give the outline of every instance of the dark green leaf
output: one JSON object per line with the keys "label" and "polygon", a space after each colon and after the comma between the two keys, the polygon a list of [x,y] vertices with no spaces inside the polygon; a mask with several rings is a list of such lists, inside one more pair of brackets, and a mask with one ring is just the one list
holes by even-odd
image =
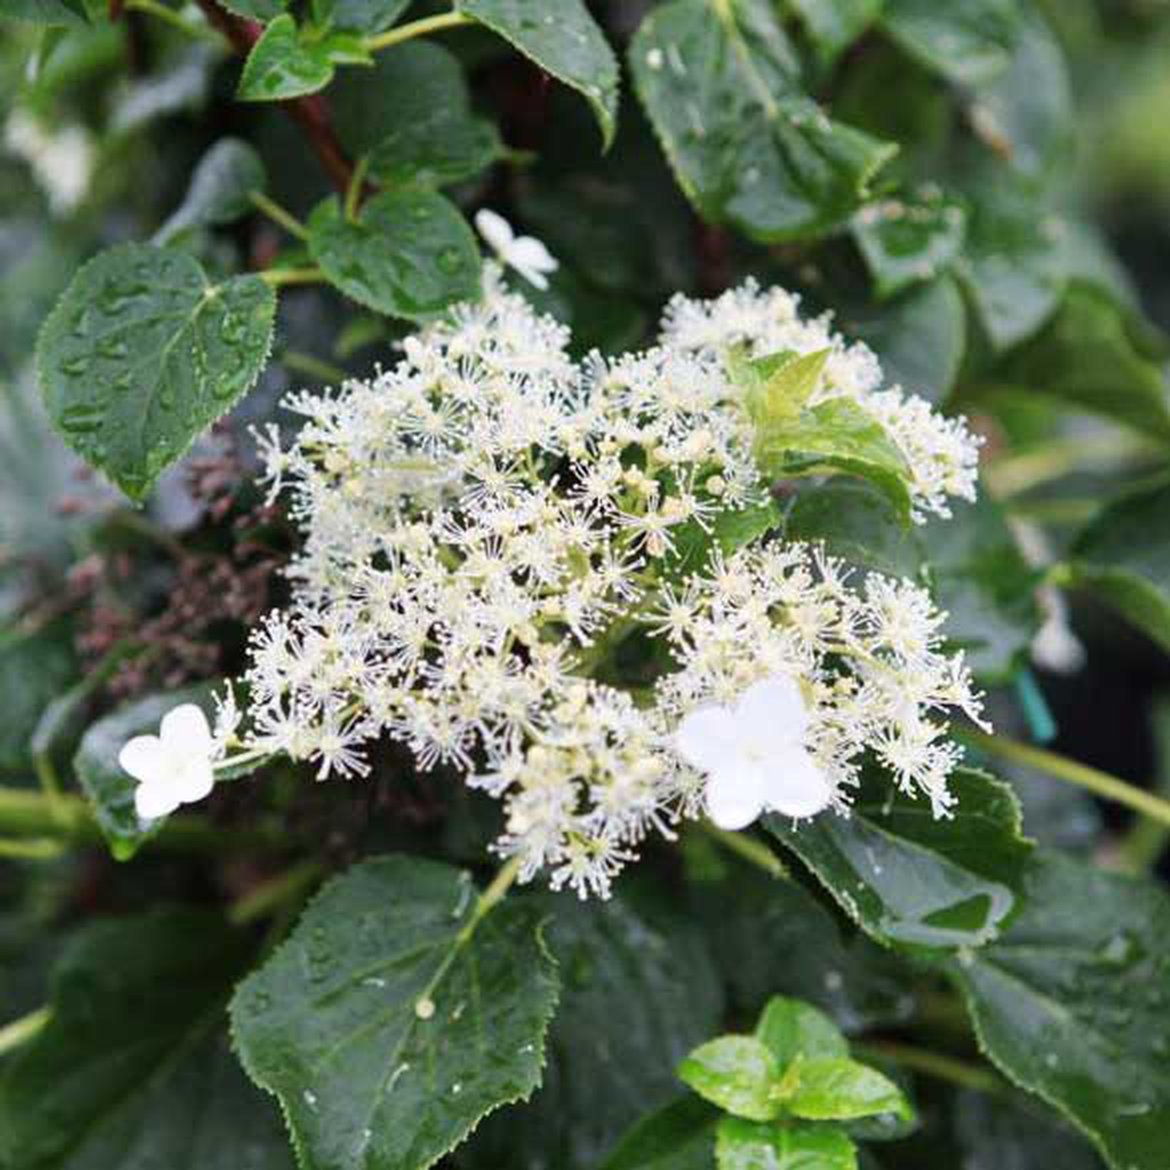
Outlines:
{"label": "dark green leaf", "polygon": [[359,303],[392,316],[422,319],[438,313],[454,302],[479,297],[480,257],[472,232],[455,207],[439,194],[418,189],[385,192],[365,202],[354,221],[346,219],[336,198],[327,199],[315,208],[308,222],[310,252],[331,282]]}
{"label": "dark green leaf", "polygon": [[1029,1102],[972,1091],[962,1091],[956,1099],[954,1128],[963,1161],[963,1170],[1034,1170],[1038,1167],[1057,1167],[1061,1170],[1100,1170],[1101,1164],[1090,1144],[1080,1135],[1054,1118],[1049,1120],[1039,1115]]}
{"label": "dark green leaf", "polygon": [[1039,615],[1033,594],[1037,574],[1026,561],[999,505],[983,491],[975,503],[953,503],[951,519],[933,519],[917,531],[930,567],[931,589],[941,609],[949,615],[943,630],[950,644],[965,651],[970,667],[980,680],[993,685],[1010,680],[1026,660],[1030,644],[1039,626]]}
{"label": "dark green leaf", "polygon": [[757,1024],[755,1035],[769,1047],[782,1071],[799,1057],[848,1057],[849,1048],[847,1040],[831,1019],[813,1006],[802,1001],[782,996],[774,996],[768,1003]]}
{"label": "dark green leaf", "polygon": [[830,815],[795,828],[781,818],[768,817],[766,827],[798,855],[827,888],[845,912],[880,943],[911,948],[980,947],[998,936],[1019,904],[1017,889],[1030,846],[1021,835],[1018,806],[1008,786],[982,773],[962,768],[951,780],[956,802],[953,818],[935,819],[926,797],[909,797],[896,790],[888,777],[870,777],[848,818]]}
{"label": "dark green leaf", "polygon": [[785,1109],[795,1116],[807,1120],[848,1120],[885,1114],[893,1114],[903,1117],[910,1115],[910,1107],[898,1086],[876,1070],[847,1058],[824,1056],[798,1060],[785,1079],[786,1091],[782,1099]]}
{"label": "dark green leaf", "polygon": [[988,80],[1007,69],[1020,31],[1021,17],[1016,0],[951,0],[941,5],[932,0],[887,0],[883,20],[884,28],[903,48],[926,66],[959,83],[972,84]]}
{"label": "dark green leaf", "polygon": [[157,733],[162,717],[177,705],[194,702],[210,712],[212,708],[208,687],[201,685],[138,699],[124,705],[91,725],[82,738],[73,762],[76,775],[93,808],[95,818],[115,857],[126,861],[165,824],[165,818],[142,821],[136,812],[134,794],[138,783],[118,764],[118,754],[126,741],[137,735]]}
{"label": "dark green leaf", "polygon": [[745,0],[735,5],[699,0],[674,0],[651,11],[630,46],[629,60],[635,86],[683,190],[706,219],[733,224],[755,240],[774,241],[819,235],[845,222],[863,201],[869,179],[896,149],[852,128],[832,122],[800,89],[796,61],[771,6],[763,0]]}
{"label": "dark green leaf", "polygon": [[410,4],[412,0],[334,0],[332,14],[333,23],[336,27],[366,34],[375,34],[391,27]]}
{"label": "dark green leaf", "polygon": [[254,149],[244,141],[232,138],[224,138],[217,142],[202,158],[195,169],[185,198],[180,206],[155,234],[153,243],[165,244],[182,232],[193,227],[227,223],[246,215],[253,208],[248,195],[253,191],[263,191],[266,181],[264,166]]}
{"label": "dark green leaf", "polygon": [[679,1065],[677,1071],[679,1078],[707,1100],[737,1116],[762,1121],[774,1118],[780,1110],[773,1091],[780,1074],[779,1065],[768,1046],[757,1037],[728,1035],[707,1042],[693,1050]]}
{"label": "dark green leaf", "polygon": [[615,134],[618,102],[619,72],[617,61],[608,43],[582,0],[457,0],[457,10],[500,35],[547,73],[584,95],[592,108],[600,126],[605,146],[609,146]]}
{"label": "dark green leaf", "polygon": [[303,1164],[318,1170],[422,1170],[461,1141],[484,1115],[505,1103],[527,1098],[540,1083],[545,1034],[557,997],[555,966],[541,939],[537,909],[519,899],[499,905],[468,934],[477,897],[469,875],[435,862],[392,855],[363,862],[328,884],[312,902],[289,939],[239,987],[232,1003],[233,1032],[243,1063],[255,1081],[279,1097]]}
{"label": "dark green leaf", "polygon": [[1170,393],[1161,370],[1126,311],[1106,292],[1081,284],[1072,285],[1057,315],[1037,337],[1013,354],[998,376],[1033,393],[1043,393],[1061,404],[1083,408],[1116,421],[1163,442],[1170,442]]}
{"label": "dark green leaf", "polygon": [[40,333],[36,359],[46,406],[56,427],[79,454],[103,471],[131,498],[142,499],[163,469],[176,460],[205,428],[228,410],[252,385],[269,357],[276,301],[273,292],[258,276],[235,276],[213,284],[192,255],[141,244],[124,244],[100,254],[77,273]]}
{"label": "dark green leaf", "polygon": [[981,1047],[1012,1081],[1040,1095],[1086,1133],[1117,1170],[1163,1170],[1170,1117],[1170,1082],[1164,1074],[1170,1050],[1170,949],[1170,902],[1157,887],[1089,868],[1056,854],[1037,855],[1027,868],[1022,913],[1000,940],[950,965],[973,1014]]}
{"label": "dark green leaf", "polygon": [[1070,564],[1071,582],[1100,597],[1170,652],[1170,480],[1162,482],[1126,495],[1106,506],[1081,534],[1072,549]]}
{"label": "dark green leaf", "polygon": [[701,569],[712,549],[718,547],[727,555],[778,527],[781,521],[781,512],[775,501],[769,497],[764,503],[736,510],[727,509],[718,513],[709,523],[709,532],[693,520],[679,526],[674,534],[675,546],[674,553],[666,562],[667,571],[678,578]]}
{"label": "dark green leaf", "polygon": [[857,1170],[856,1150],[850,1138],[843,1131],[827,1126],[762,1124],[737,1118],[724,1118],[719,1125],[717,1135],[717,1170]]}
{"label": "dark green leaf", "polygon": [[224,0],[223,7],[240,16],[262,23],[270,21],[281,15],[285,11],[287,6],[284,0]]}
{"label": "dark green leaf", "polygon": [[246,939],[231,933],[217,916],[201,912],[170,910],[133,918],[100,921],[84,928],[67,947],[53,970],[49,1025],[7,1062],[0,1085],[0,1165],[7,1170],[157,1170],[161,1167],[196,1166],[201,1170],[291,1170],[292,1161],[274,1109],[248,1084],[228,1050],[221,1023],[225,997],[247,957]]}
{"label": "dark green leaf", "polygon": [[965,233],[965,212],[961,204],[938,194],[927,193],[914,200],[892,199],[869,205],[861,210],[852,222],[852,230],[874,280],[878,296],[885,299],[915,283],[930,280],[949,267],[960,254]]}
{"label": "dark green leaf", "polygon": [[4,697],[3,717],[0,721],[0,772],[27,774],[32,767],[31,740],[43,712],[74,680],[78,669],[72,643],[72,626],[68,621],[59,619],[35,630],[8,629],[0,632],[0,692]]}
{"label": "dark green leaf", "polygon": [[772,478],[840,473],[858,476],[872,483],[887,496],[904,522],[908,522],[910,513],[909,472],[903,457],[882,426],[850,399],[837,396],[807,410],[793,423],[758,429],[755,442],[756,459],[764,473]]}
{"label": "dark green leaf", "polygon": [[642,1120],[630,1130],[602,1165],[600,1170],[711,1170],[714,1161],[715,1129],[720,1115],[713,1107],[693,1096],[688,1096]]}
{"label": "dark green leaf", "polygon": [[823,63],[830,64],[868,29],[880,13],[885,0],[789,0],[790,4],[804,24],[818,56]]}

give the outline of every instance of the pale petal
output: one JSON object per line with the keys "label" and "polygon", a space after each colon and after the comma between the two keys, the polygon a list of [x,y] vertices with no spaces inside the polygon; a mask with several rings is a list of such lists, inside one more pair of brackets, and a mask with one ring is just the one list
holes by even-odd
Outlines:
{"label": "pale petal", "polygon": [[169,752],[174,753],[185,759],[206,757],[210,755],[212,743],[210,727],[205,713],[196,704],[186,703],[174,708],[163,717],[160,726],[160,737]]}
{"label": "pale petal", "polygon": [[716,705],[708,705],[695,709],[681,720],[674,735],[674,746],[679,755],[691,765],[701,770],[712,771],[721,764],[727,764],[736,753],[737,726],[732,711]]}
{"label": "pale petal", "polygon": [[489,246],[502,255],[506,254],[515,238],[511,226],[506,219],[497,213],[485,208],[476,213],[474,222],[477,229]]}
{"label": "pale petal", "polygon": [[737,762],[736,766],[722,768],[712,774],[706,788],[708,814],[715,825],[723,829],[738,830],[746,827],[758,818],[765,806],[766,776],[763,769]]}
{"label": "pale petal", "polygon": [[138,816],[144,820],[153,820],[171,813],[180,805],[181,801],[170,784],[165,782],[141,783],[135,791],[135,806]]}
{"label": "pale petal", "polygon": [[207,796],[214,786],[214,775],[210,759],[205,758],[186,762],[175,775],[173,788],[182,803],[189,803],[200,800]]}
{"label": "pale petal", "polygon": [[523,236],[514,240],[508,251],[508,261],[519,270],[528,270],[540,273],[557,271],[559,262],[551,255],[542,241],[532,236]]}
{"label": "pale petal", "polygon": [[808,724],[808,711],[798,682],[792,676],[777,673],[760,680],[745,690],[736,702],[735,715],[742,736],[752,743],[774,745],[798,743],[804,738]]}
{"label": "pale petal", "polygon": [[536,288],[542,291],[546,290],[549,285],[548,279],[539,271],[527,267],[513,261],[509,260],[511,267],[521,276]]}
{"label": "pale petal", "polygon": [[118,756],[118,763],[123,770],[139,781],[147,781],[166,772],[168,767],[169,755],[158,736],[151,735],[142,735],[130,739],[123,745]]}
{"label": "pale petal", "polygon": [[794,748],[766,768],[767,778],[764,793],[764,802],[769,809],[794,818],[812,817],[826,808],[832,795],[832,787],[826,776],[807,751]]}

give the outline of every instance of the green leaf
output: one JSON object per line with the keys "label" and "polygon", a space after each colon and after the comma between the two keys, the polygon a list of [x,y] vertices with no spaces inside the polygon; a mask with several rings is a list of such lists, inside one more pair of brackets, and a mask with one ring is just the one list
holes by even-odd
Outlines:
{"label": "green leaf", "polygon": [[469,226],[453,205],[438,193],[410,189],[382,193],[365,202],[354,221],[345,218],[337,198],[326,199],[313,210],[308,223],[310,252],[330,281],[355,301],[388,315],[418,320],[437,314],[456,301],[477,299],[479,294],[480,255]]}
{"label": "green leaf", "polygon": [[908,1117],[912,1112],[901,1090],[892,1081],[874,1069],[847,1058],[835,1057],[815,1057],[810,1059],[799,1059],[785,1078],[785,1087],[794,1082],[782,1098],[785,1109],[797,1117],[807,1120],[849,1120],[886,1114]]}
{"label": "green leaf", "polygon": [[334,0],[332,16],[333,23],[336,27],[370,35],[380,32],[392,26],[399,17],[409,6],[412,0]]}
{"label": "green leaf", "polygon": [[620,71],[613,51],[582,0],[457,0],[457,10],[501,36],[546,72],[585,96],[593,110],[601,129],[605,148],[609,147],[615,137]]}
{"label": "green leaf", "polygon": [[894,788],[892,779],[871,776],[856,800],[850,817],[824,816],[795,828],[781,818],[768,816],[765,826],[797,855],[821,881],[848,915],[879,943],[915,950],[982,946],[1000,935],[1019,903],[1018,888],[1031,845],[1022,837],[1018,804],[1008,786],[980,772],[961,768],[951,780],[957,803],[953,817],[935,820],[926,797],[909,797]]}
{"label": "green leaf", "polygon": [[197,164],[183,202],[155,234],[152,242],[164,245],[181,233],[193,227],[221,225],[242,217],[253,209],[248,195],[253,191],[262,191],[267,183],[263,164],[255,150],[246,142],[233,138],[223,138],[213,145]]}
{"label": "green leaf", "polygon": [[781,1071],[769,1047],[757,1037],[728,1035],[706,1042],[695,1049],[678,1065],[677,1076],[702,1096],[726,1111],[741,1117],[762,1121],[775,1118],[780,1108],[772,1093]]}
{"label": "green leaf", "polygon": [[733,348],[728,357],[728,370],[731,382],[742,393],[745,408],[757,428],[765,432],[784,427],[796,421],[819,383],[831,350],[827,348],[801,355],[788,351],[753,359],[747,358],[745,350]]}
{"label": "green leaf", "polygon": [[717,1135],[717,1170],[857,1170],[856,1150],[850,1138],[841,1130],[826,1126],[761,1124],[736,1118],[725,1118],[719,1124]]}
{"label": "green leaf", "polygon": [[1001,507],[984,491],[974,503],[954,502],[951,519],[933,519],[917,531],[929,566],[931,590],[940,608],[949,615],[943,629],[951,647],[964,650],[971,668],[979,680],[992,685],[1010,681],[1027,659],[1030,644],[1040,624],[1033,592],[1037,574],[1024,557]]}
{"label": "green leaf", "polygon": [[882,426],[850,398],[836,397],[805,410],[795,422],[759,428],[755,440],[755,455],[761,471],[773,478],[840,473],[858,476],[871,482],[888,497],[905,524],[909,522],[911,503],[908,468],[903,457]]}
{"label": "green leaf", "polygon": [[313,93],[325,87],[333,78],[335,64],[369,64],[372,59],[359,38],[343,32],[322,34],[314,28],[298,29],[292,16],[285,13],[270,22],[251,50],[242,70],[237,90],[237,99],[245,101],[274,101]]}
{"label": "green leaf", "polygon": [[144,821],[138,817],[134,799],[137,783],[118,763],[118,755],[126,741],[137,735],[157,733],[162,717],[176,706],[190,701],[210,712],[212,708],[208,686],[200,685],[177,691],[147,696],[124,705],[91,725],[82,738],[73,762],[74,770],[81,786],[92,806],[96,820],[114,856],[121,861],[130,859],[144,842],[160,830],[167,818]]}
{"label": "green leaf", "polygon": [[76,0],[0,0],[0,20],[12,20],[54,26],[75,27],[89,24],[84,4]]}
{"label": "green leaf", "polygon": [[240,985],[232,1002],[233,1035],[242,1060],[253,1080],[279,1097],[302,1163],[317,1170],[423,1170],[461,1141],[484,1115],[503,1104],[527,1098],[540,1083],[545,1033],[557,999],[556,968],[542,941],[537,910],[520,899],[505,902],[476,923],[475,892],[468,875],[443,864],[399,855],[366,860],[328,884],[309,906],[295,930],[267,962]]}
{"label": "green leaf", "polygon": [[994,349],[1006,350],[1035,333],[1056,310],[1065,289],[1068,265],[1060,246],[1064,223],[1031,196],[1009,188],[994,196],[991,191],[972,193],[966,252],[958,268]]}
{"label": "green leaf", "polygon": [[848,220],[864,199],[869,179],[897,148],[829,119],[800,88],[797,62],[771,6],[763,0],[744,0],[735,4],[710,0],[674,0],[652,10],[643,22],[629,49],[629,62],[636,89],[683,190],[707,220],[731,223],[753,239],[768,242],[822,235]]}
{"label": "green leaf", "polygon": [[1170,987],[1170,902],[1156,886],[1090,868],[1057,854],[1037,855],[1027,868],[1023,911],[1002,939],[951,964],[951,974],[964,992],[982,1049],[1012,1081],[1044,1098],[1084,1132],[1117,1170],[1160,1170],[1165,1164],[1165,1136],[1170,1126],[1170,1082],[1165,1074],[1170,1038],[1166,988]]}
{"label": "green leaf", "polygon": [[403,44],[379,56],[373,69],[343,75],[330,91],[330,107],[343,142],[354,155],[368,154],[370,175],[388,186],[412,185],[441,186],[471,178],[501,156],[504,150],[494,125],[472,113],[466,79],[456,58],[437,45],[420,41]]}
{"label": "green leaf", "polygon": [[213,284],[192,255],[141,244],[123,244],[101,254],[79,270],[43,327],[37,344],[37,365],[48,414],[71,447],[108,476],[132,499],[143,499],[163,469],[178,459],[205,428],[227,411],[251,387],[266,362],[271,344],[275,306],[274,292],[257,276],[234,276]]}
{"label": "green leaf", "polygon": [[755,1035],[768,1046],[782,1071],[798,1058],[831,1057],[848,1057],[849,1048],[847,1040],[830,1018],[811,1005],[799,1000],[775,995],[769,1001],[756,1026]]}
{"label": "green leaf", "polygon": [[958,1094],[955,1107],[954,1130],[963,1166],[976,1170],[1028,1170],[1032,1167],[1057,1167],[1061,1170],[1101,1170],[1101,1163],[1088,1141],[1057,1118],[1047,1119],[1038,1113],[1026,1097],[1016,1099],[967,1090]]}
{"label": "green leaf", "polygon": [[1161,646],[1170,652],[1170,481],[1164,479],[1154,485],[1122,496],[1106,506],[1082,532],[1072,548],[1069,566],[1071,583],[1100,597]]}
{"label": "green leaf", "polygon": [[286,11],[287,6],[284,0],[224,0],[223,5],[229,11],[239,16],[262,23],[271,21]]}
{"label": "green leaf", "polygon": [[1030,394],[1044,394],[1059,404],[1091,411],[1170,444],[1170,394],[1159,363],[1126,310],[1122,309],[1106,291],[1074,283],[1055,317],[1039,335],[1012,355],[996,376],[1023,388]]}
{"label": "green leaf", "polygon": [[78,667],[72,644],[72,626],[66,619],[58,619],[34,630],[11,629],[0,631],[0,692],[4,697],[3,718],[0,722],[0,773],[26,773],[33,765],[30,743],[43,712],[75,679]]}
{"label": "green leaf", "polygon": [[873,24],[882,9],[884,0],[789,0],[790,5],[804,24],[818,56],[823,64],[830,65]]}
{"label": "green leaf", "polygon": [[53,970],[49,1024],[9,1059],[0,1082],[0,1165],[7,1170],[156,1170],[160,1167],[197,1166],[202,1170],[291,1170],[292,1161],[275,1112],[245,1080],[229,1051],[221,1028],[224,998],[248,957],[247,939],[230,931],[216,915],[188,910],[157,910],[143,916],[99,921],[86,926],[68,945]]}
{"label": "green leaf", "polygon": [[710,1170],[714,1160],[716,1123],[721,1115],[711,1106],[693,1096],[687,1096],[643,1119],[633,1127],[601,1165],[600,1170]]}
{"label": "green leaf", "polygon": [[965,231],[965,213],[962,203],[929,191],[912,200],[891,199],[864,207],[852,220],[852,231],[873,278],[879,298],[888,298],[913,284],[931,279],[951,266],[961,252]]}
{"label": "green leaf", "polygon": [[887,0],[882,22],[884,28],[903,49],[927,67],[960,84],[969,85],[989,80],[1007,69],[1020,31],[1021,17],[1016,0],[950,0],[943,6],[932,0]]}

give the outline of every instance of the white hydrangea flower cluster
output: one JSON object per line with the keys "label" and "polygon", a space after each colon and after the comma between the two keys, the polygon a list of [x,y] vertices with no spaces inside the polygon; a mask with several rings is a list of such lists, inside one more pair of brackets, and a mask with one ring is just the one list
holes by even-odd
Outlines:
{"label": "white hydrangea flower cluster", "polygon": [[[546,870],[552,885],[601,894],[651,830],[669,836],[678,817],[714,809],[714,772],[688,749],[679,727],[712,704],[732,705],[754,683],[795,687],[806,708],[785,739],[823,782],[824,800],[792,804],[800,816],[829,804],[844,810],[866,748],[884,758],[901,786],[926,793],[938,814],[950,806],[945,781],[956,760],[938,715],[955,705],[977,718],[980,708],[962,661],[939,653],[940,616],[922,589],[874,575],[853,590],[841,565],[810,546],[757,540],[726,557],[715,548],[684,559],[677,553],[703,545],[718,514],[760,506],[769,492],[752,457],[752,427],[719,355],[734,340],[756,350],[834,348],[823,393],[848,393],[890,423],[904,449],[929,453],[915,499],[923,511],[944,511],[946,495],[973,491],[975,448],[964,430],[894,392],[880,392],[873,354],[829,336],[826,322],[799,322],[794,297],[748,287],[706,304],[676,298],[669,310],[660,347],[615,359],[570,360],[567,330],[503,289],[493,270],[485,297],[405,342],[403,359],[393,369],[325,394],[295,393],[286,404],[306,420],[290,447],[271,430],[261,446],[273,492],[286,491],[306,541],[292,568],[295,601],[256,630],[251,647],[247,728],[234,739],[251,753],[280,752],[316,762],[319,777],[366,775],[371,747],[384,735],[409,745],[420,769],[451,765],[505,806],[499,853],[520,858],[522,881]],[[752,808],[786,808],[784,799],[762,793]]]}

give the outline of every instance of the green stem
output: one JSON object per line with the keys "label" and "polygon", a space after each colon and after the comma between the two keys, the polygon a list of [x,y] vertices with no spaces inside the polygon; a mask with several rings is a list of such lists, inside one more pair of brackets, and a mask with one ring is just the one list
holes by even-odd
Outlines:
{"label": "green stem", "polygon": [[236,926],[247,925],[272,914],[291,902],[301,900],[321,876],[322,868],[316,861],[305,861],[259,885],[234,903],[228,914],[229,921]]}
{"label": "green stem", "polygon": [[290,372],[303,374],[329,384],[339,384],[345,381],[349,376],[344,370],[312,355],[294,350],[284,350],[279,356],[279,360]]}
{"label": "green stem", "polygon": [[368,167],[369,155],[363,155],[356,164],[345,194],[344,207],[344,217],[349,222],[355,222],[364,185],[365,175]]}
{"label": "green stem", "polygon": [[1170,802],[1097,769],[1043,749],[1020,743],[1003,736],[994,736],[973,730],[956,730],[956,737],[987,754],[1039,770],[1053,777],[1082,788],[1102,798],[1125,806],[1140,814],[1170,827]]}
{"label": "green stem", "polygon": [[492,881],[480,896],[468,921],[458,935],[458,941],[461,946],[469,941],[480,922],[505,896],[518,877],[522,864],[521,858],[517,856],[510,859],[497,873]]}
{"label": "green stem", "polygon": [[303,242],[308,240],[309,234],[304,225],[293,215],[261,191],[255,190],[249,192],[249,198],[253,205],[292,235]]}
{"label": "green stem", "polygon": [[258,274],[264,282],[274,287],[298,284],[307,284],[323,282],[325,278],[321,270],[315,267],[276,269],[267,269]]}
{"label": "green stem", "polygon": [[0,857],[21,860],[53,860],[61,856],[65,849],[65,844],[58,838],[37,837],[12,839],[0,838]]}
{"label": "green stem", "polygon": [[881,1040],[854,1046],[854,1053],[862,1059],[890,1061],[900,1066],[958,1086],[1000,1096],[1005,1090],[1005,1084],[992,1069],[940,1053],[901,1043]]}
{"label": "green stem", "polygon": [[180,30],[190,37],[222,44],[224,38],[205,25],[189,23],[177,12],[154,0],[125,0],[124,9],[140,12],[154,16]]}
{"label": "green stem", "polygon": [[788,869],[766,844],[752,836],[719,828],[708,821],[699,821],[698,828],[727,850],[767,873],[771,878],[787,880],[791,877]]}
{"label": "green stem", "polygon": [[0,1057],[34,1038],[47,1024],[51,1017],[51,1008],[44,1006],[0,1028]]}
{"label": "green stem", "polygon": [[462,13],[453,11],[412,21],[366,39],[365,48],[372,53],[385,49],[413,38],[471,23],[471,19]]}

